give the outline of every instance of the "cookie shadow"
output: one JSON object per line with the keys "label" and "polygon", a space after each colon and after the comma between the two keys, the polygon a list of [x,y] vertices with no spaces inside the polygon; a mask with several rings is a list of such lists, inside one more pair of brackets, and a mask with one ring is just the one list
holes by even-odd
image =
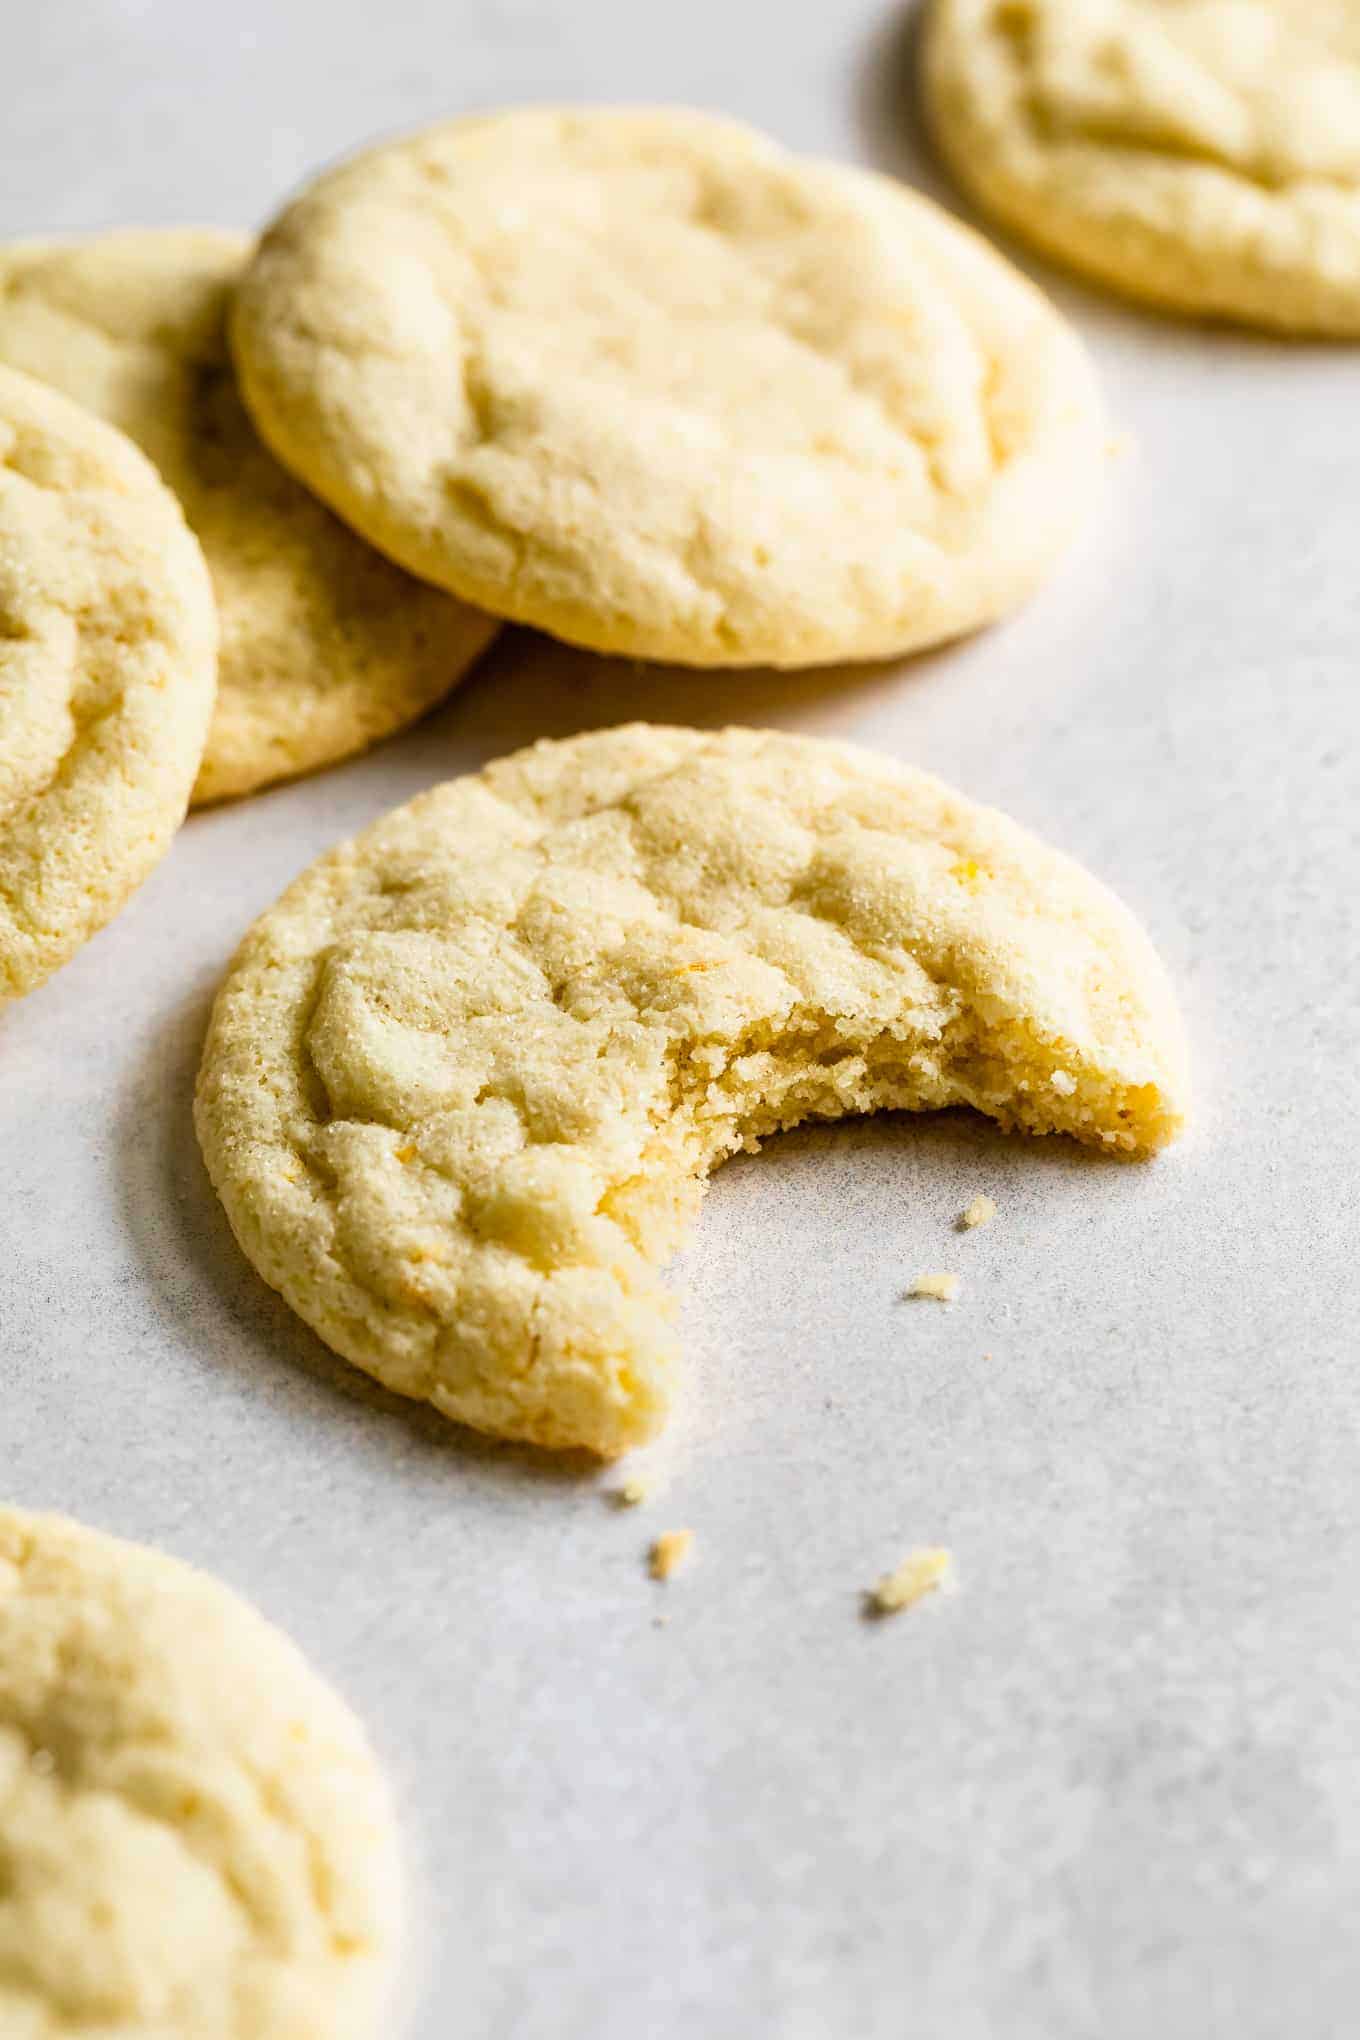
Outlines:
{"label": "cookie shadow", "polygon": [[953,210],[968,210],[935,151],[927,129],[921,85],[921,52],[925,11],[923,0],[910,0],[906,6],[897,1],[875,26],[859,62],[852,87],[857,124],[866,159],[873,168],[897,178]]}
{"label": "cookie shadow", "polygon": [[232,1371],[244,1393],[261,1396],[316,1434],[319,1451],[357,1444],[365,1452],[385,1451],[429,1474],[445,1466],[508,1482],[577,1486],[599,1478],[601,1463],[588,1454],[546,1452],[494,1441],[454,1424],[426,1405],[395,1395],[333,1353],[259,1276],[237,1244],[203,1163],[191,1115],[194,1084],[219,973],[215,971],[160,1020],[117,1109],[114,1125],[114,1171],[130,1242],[142,1271],[161,1301],[163,1313],[200,1366]]}
{"label": "cookie shadow", "polygon": [[733,724],[840,735],[851,707],[867,708],[900,690],[925,684],[946,668],[958,649],[988,634],[980,631],[904,659],[783,671],[764,668],[703,671],[590,653],[519,626],[509,626],[448,703],[421,727],[425,756],[435,764],[434,778],[478,770],[491,760],[542,738],[557,739],[636,721],[716,730]]}

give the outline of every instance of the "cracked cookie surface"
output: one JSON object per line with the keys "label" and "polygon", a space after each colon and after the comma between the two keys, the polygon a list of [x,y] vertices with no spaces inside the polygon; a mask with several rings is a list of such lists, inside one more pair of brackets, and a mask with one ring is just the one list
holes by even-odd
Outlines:
{"label": "cracked cookie surface", "polygon": [[111,918],[163,855],[181,821],[203,750],[215,689],[217,627],[212,592],[202,555],[169,491],[131,441],[43,385],[0,366],[0,1003],[35,988]]}
{"label": "cracked cookie surface", "polygon": [[398,1879],[395,1833],[383,1785],[359,1725],[286,1638],[223,1586],[171,1558],[60,1518],[7,1509],[0,1513],[0,2026],[7,2040],[70,2040],[104,2034],[123,2040],[367,2040],[384,1997],[395,1932]]}
{"label": "cracked cookie surface", "polygon": [[144,450],[179,499],[212,573],[221,631],[217,703],[193,797],[195,804],[239,795],[352,755],[412,721],[442,699],[484,649],[496,629],[493,620],[402,572],[358,537],[279,465],[255,433],[239,396],[225,338],[226,305],[253,246],[248,236],[204,228],[117,231],[85,240],[0,245],[0,361],[43,379],[124,432]]}
{"label": "cracked cookie surface", "polygon": [[232,334],[245,397],[278,456],[393,559],[485,608],[598,650],[704,665],[800,664],[897,654],[989,622],[1029,594],[1081,519],[1101,462],[1102,433],[1092,375],[1079,341],[1037,291],[982,242],[928,202],[873,174],[798,159],[736,124],[685,111],[532,111],[465,120],[385,145],[321,177],[268,230],[236,298]]}
{"label": "cracked cookie surface", "polygon": [[669,1398],[675,1344],[657,1264],[676,1248],[711,1170],[729,1153],[806,1119],[966,1104],[1013,1128],[1064,1132],[1118,1155],[1151,1152],[1175,1135],[1186,1105],[1181,1027],[1157,957],[1127,911],[1088,874],[1008,821],[920,773],[840,744],[768,732],[702,732],[637,725],[538,745],[423,795],[313,865],[247,935],[214,1006],[195,1107],[206,1163],[246,1255],[323,1339],[391,1387],[490,1433],[615,1455],[657,1428]]}
{"label": "cracked cookie surface", "polygon": [[1043,248],[1107,283],[1176,311],[1219,316],[1302,335],[1360,337],[1360,11],[1347,0],[930,0],[923,53],[927,99],[938,142],[964,188]]}

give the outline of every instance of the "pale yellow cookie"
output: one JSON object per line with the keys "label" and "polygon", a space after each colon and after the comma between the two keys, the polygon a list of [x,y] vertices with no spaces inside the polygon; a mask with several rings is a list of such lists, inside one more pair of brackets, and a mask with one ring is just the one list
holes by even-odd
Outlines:
{"label": "pale yellow cookie", "polygon": [[717,734],[639,725],[539,745],[421,796],[313,865],[247,935],[217,1001],[199,1079],[196,1122],[210,1172],[246,1255],[330,1345],[395,1389],[489,1432],[614,1455],[655,1430],[667,1406],[674,1343],[656,1264],[672,1252],[697,1208],[708,1172],[727,1155],[799,1120],[969,1104],[1009,1127],[1067,1133],[1121,1155],[1155,1150],[1179,1129],[1187,1095],[1181,1029],[1158,960],[1129,914],[1095,880],[1008,821],[920,773],[837,743],[740,729]]}
{"label": "pale yellow cookie", "polygon": [[0,1004],[35,987],[113,916],[166,850],[182,818],[202,753],[214,698],[217,626],[208,570],[176,502],[141,453],[126,438],[38,382],[0,366]]}
{"label": "pale yellow cookie", "polygon": [[445,695],[484,649],[495,629],[493,620],[408,577],[357,537],[279,466],[255,434],[238,395],[225,341],[225,307],[252,246],[247,236],[205,228],[118,231],[87,240],[0,246],[0,360],[51,383],[135,439],[178,495],[208,559],[222,622],[218,702],[194,796],[195,804],[241,794],[349,756],[415,719]]}
{"label": "pale yellow cookie", "polygon": [[221,1584],[164,1555],[56,1517],[3,1509],[0,1515],[0,2029],[8,2040],[376,2040],[396,1939],[398,1872],[395,1832],[385,1790],[359,1725],[285,1638]]}
{"label": "pale yellow cookie", "polygon": [[406,567],[491,610],[599,650],[703,665],[801,664],[898,654],[984,624],[1020,602],[1049,568],[1087,507],[1104,440],[1090,368],[1076,338],[1037,291],[978,239],[925,200],[869,173],[800,160],[754,132],[697,112],[535,110],[460,121],[382,147],[322,176],[269,229],[237,297],[232,331],[245,396],[274,451],[354,525]]}
{"label": "pale yellow cookie", "polygon": [[1301,335],[1360,337],[1360,7],[1351,0],[929,0],[924,49],[926,100],[939,145],[963,185],[986,207],[1048,251],[1109,284],[1173,310],[1228,318]]}

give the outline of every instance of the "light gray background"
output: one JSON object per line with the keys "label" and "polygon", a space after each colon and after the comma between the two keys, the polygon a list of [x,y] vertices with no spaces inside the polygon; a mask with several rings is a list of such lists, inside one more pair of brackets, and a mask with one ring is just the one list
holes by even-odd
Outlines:
{"label": "light gray background", "polygon": [[[398,1782],[419,1902],[406,2040],[1271,2040],[1353,2035],[1360,2024],[1360,1550],[1356,1274],[1359,359],[1161,323],[1047,276],[1092,341],[1116,423],[1134,438],[1087,538],[1023,617],[964,646],[896,668],[807,677],[667,675],[570,654],[516,633],[440,715],[363,762],[194,820],[131,908],[42,991],[0,1016],[0,1481],[13,1499],[63,1508],[210,1565],[290,1630],[363,1712]],[[243,1264],[203,1177],[189,1122],[190,1089],[209,998],[241,929],[313,854],[420,787],[530,738],[641,714],[703,723],[735,718],[848,735],[929,766],[1034,825],[1116,884],[1148,921],[1179,983],[1194,1039],[1200,1111],[1192,1139],[1152,1167],[1129,1169],[964,1122],[867,1124],[790,1136],[723,1171],[677,1276],[693,1391],[658,1461],[670,1489],[647,1513],[611,1511],[602,1478],[481,1446],[379,1393],[326,1354]],[[787,140],[935,182],[915,145],[902,16],[880,0],[573,0],[248,0],[221,12],[183,0],[0,0],[0,231],[23,234],[136,221],[256,221],[309,168],[383,129],[502,100],[680,98],[756,119]],[[953,1546],[961,1591],[892,1624],[862,1622],[857,1592],[916,1542]],[[698,1533],[694,1567],[663,1591],[642,1576],[647,1536],[681,1522]],[[899,1301],[918,1270],[962,1273],[955,1310]],[[950,1219],[981,1188],[1000,1205],[993,1227],[962,1239]]]}

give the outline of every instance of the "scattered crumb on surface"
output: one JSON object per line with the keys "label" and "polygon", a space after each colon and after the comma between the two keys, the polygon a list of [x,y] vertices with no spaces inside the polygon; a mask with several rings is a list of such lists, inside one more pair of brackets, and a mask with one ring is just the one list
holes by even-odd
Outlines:
{"label": "scattered crumb on surface", "polygon": [[648,1563],[651,1577],[659,1581],[667,1581],[687,1561],[693,1542],[693,1531],[687,1528],[664,1533],[656,1539],[650,1547]]}
{"label": "scattered crumb on surface", "polygon": [[997,1208],[994,1200],[986,1194],[978,1194],[961,1214],[959,1222],[962,1229],[970,1230],[988,1223],[996,1216]]}
{"label": "scattered crumb on surface", "polygon": [[878,1615],[888,1615],[908,1609],[931,1593],[948,1589],[953,1583],[953,1554],[946,1548],[919,1548],[913,1550],[895,1570],[883,1576],[868,1594],[869,1611]]}
{"label": "scattered crumb on surface", "polygon": [[645,1479],[637,1476],[630,1478],[611,1491],[609,1498],[614,1506],[620,1508],[629,1508],[638,1506],[646,1502],[652,1495],[652,1484]]}
{"label": "scattered crumb on surface", "polygon": [[991,1362],[995,1356],[990,1351],[983,1354],[982,1358],[984,1362]]}
{"label": "scattered crumb on surface", "polygon": [[953,1302],[958,1295],[960,1284],[959,1277],[952,1273],[937,1272],[918,1274],[907,1293],[909,1297],[930,1299],[945,1303]]}

